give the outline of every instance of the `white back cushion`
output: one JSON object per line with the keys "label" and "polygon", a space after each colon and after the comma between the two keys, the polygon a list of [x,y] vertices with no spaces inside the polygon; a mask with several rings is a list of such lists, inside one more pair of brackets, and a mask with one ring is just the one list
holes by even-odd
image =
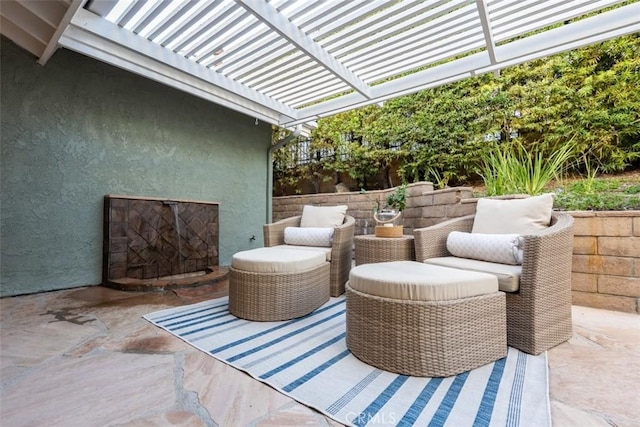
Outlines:
{"label": "white back cushion", "polygon": [[548,227],[550,223],[554,194],[548,193],[542,195],[521,199],[515,199],[503,200],[482,198],[478,200],[472,233],[499,234],[528,234]]}
{"label": "white back cushion", "polygon": [[300,225],[300,227],[336,227],[343,224],[346,213],[348,207],[346,205],[330,206],[318,206],[304,205]]}
{"label": "white back cushion", "polygon": [[334,228],[314,227],[286,227],[284,231],[284,244],[291,245],[326,247],[331,247]]}

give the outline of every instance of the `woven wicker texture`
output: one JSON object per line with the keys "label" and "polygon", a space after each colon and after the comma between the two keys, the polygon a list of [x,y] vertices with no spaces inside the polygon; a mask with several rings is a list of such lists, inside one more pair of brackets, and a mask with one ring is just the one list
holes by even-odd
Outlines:
{"label": "woven wicker texture", "polygon": [[415,376],[439,377],[454,375],[492,362],[506,356],[505,295],[501,292],[455,300],[441,301],[413,301],[383,298],[355,291],[347,283],[346,340],[347,346],[354,355],[366,363],[388,371]]}
{"label": "woven wicker texture", "polygon": [[415,260],[414,241],[414,236],[403,236],[395,238],[384,238],[373,235],[361,235],[354,238],[355,244],[355,259],[356,265],[381,262],[411,260]]}
{"label": "woven wicker texture", "polygon": [[[347,214],[342,225],[335,228],[334,232],[331,252],[330,273],[330,288],[331,296],[338,296],[344,293],[344,284],[347,282],[352,263],[353,251],[353,244],[355,224],[355,219]],[[301,216],[296,216],[281,220],[271,224],[267,224],[263,226],[264,240],[266,247],[280,245],[284,244],[284,229],[287,227],[299,227]]]}
{"label": "woven wicker texture", "polygon": [[[524,242],[522,272],[518,292],[507,293],[507,339],[508,345],[531,354],[539,354],[569,339],[572,334],[571,305],[571,280],[573,241],[573,217],[567,214],[553,212],[550,225],[547,229],[524,236]],[[450,220],[430,227],[414,230],[416,254],[418,262],[428,258],[450,256],[446,248],[446,240],[449,233],[454,230],[470,232],[472,228],[474,215]]]}
{"label": "woven wicker texture", "polygon": [[296,273],[258,273],[241,271],[231,267],[229,282],[229,311],[234,315],[241,318],[257,321],[274,321],[285,320],[303,316],[311,312],[329,300],[329,263],[324,263],[307,271]]}

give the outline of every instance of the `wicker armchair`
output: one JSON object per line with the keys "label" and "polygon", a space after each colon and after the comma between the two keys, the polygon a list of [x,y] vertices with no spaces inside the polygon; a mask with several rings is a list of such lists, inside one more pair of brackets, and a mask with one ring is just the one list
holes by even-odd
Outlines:
{"label": "wicker armchair", "polygon": [[[538,354],[569,339],[572,334],[571,307],[571,284],[573,233],[573,217],[567,214],[553,212],[550,226],[546,229],[524,236],[523,260],[518,292],[506,292],[507,324],[507,344],[530,354]],[[414,230],[416,259],[421,262],[430,258],[451,256],[446,247],[447,235],[453,231],[471,232],[475,214],[447,221],[430,227]]]}
{"label": "wicker armchair", "polygon": [[[330,266],[330,278],[331,296],[338,296],[344,293],[352,263],[352,252],[355,224],[355,219],[346,214],[343,224],[335,228],[332,244]],[[301,216],[296,216],[288,218],[269,224],[263,226],[265,248],[284,244],[284,231],[286,227],[299,227]]]}

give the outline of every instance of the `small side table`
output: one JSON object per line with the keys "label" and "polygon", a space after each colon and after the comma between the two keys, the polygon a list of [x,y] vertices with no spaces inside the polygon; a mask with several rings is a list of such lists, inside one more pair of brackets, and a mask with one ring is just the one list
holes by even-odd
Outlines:
{"label": "small side table", "polygon": [[377,237],[374,235],[359,235],[354,237],[355,247],[355,261],[356,265],[393,261],[415,260],[414,236],[410,235],[404,235],[400,237],[387,238]]}

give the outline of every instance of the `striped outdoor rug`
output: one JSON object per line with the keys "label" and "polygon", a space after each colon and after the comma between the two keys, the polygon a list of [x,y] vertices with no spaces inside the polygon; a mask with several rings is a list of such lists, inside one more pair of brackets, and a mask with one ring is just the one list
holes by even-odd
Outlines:
{"label": "striped outdoor rug", "polygon": [[280,322],[253,322],[239,319],[228,313],[226,297],[201,303],[157,312],[144,316],[149,321],[218,359],[245,372],[300,402],[317,410],[343,424],[357,426],[391,425],[406,426],[550,426],[546,355],[532,356],[510,348],[507,357],[489,365],[453,377],[441,378],[410,377],[382,371],[361,362],[347,350],[345,342],[345,297],[334,298],[313,313],[302,318]]}

